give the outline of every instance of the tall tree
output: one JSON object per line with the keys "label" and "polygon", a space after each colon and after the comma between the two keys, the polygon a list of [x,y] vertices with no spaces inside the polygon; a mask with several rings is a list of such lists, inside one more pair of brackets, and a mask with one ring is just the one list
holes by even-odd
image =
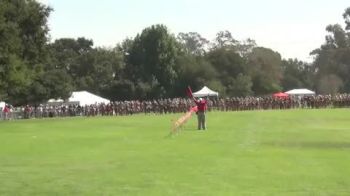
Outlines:
{"label": "tall tree", "polygon": [[204,55],[208,47],[209,41],[201,36],[199,33],[195,32],[190,32],[188,33],[179,33],[177,37],[177,39],[183,46],[183,47],[187,53],[192,54],[198,56]]}
{"label": "tall tree", "polygon": [[[67,87],[63,94],[57,92],[52,94],[50,98],[66,98],[70,95],[70,91],[68,94],[69,89],[74,90],[92,90],[90,89],[86,89],[87,85],[89,88],[94,82],[89,74],[93,71],[92,59],[95,58],[90,54],[94,49],[92,48],[93,44],[92,40],[90,40],[83,38],[74,39],[70,38],[64,38],[53,41],[53,43],[49,45],[50,57],[50,61],[46,69],[46,73],[60,73],[68,75],[69,79],[60,81],[65,84],[63,86]],[[59,97],[55,97],[59,95]]]}
{"label": "tall tree", "polygon": [[118,91],[111,91],[111,86],[113,82],[122,78],[124,67],[124,57],[122,53],[118,50],[114,49],[113,50],[104,48],[98,48],[91,53],[94,57],[94,62],[93,69],[91,73],[92,77],[93,77],[94,83],[92,86],[92,91],[104,95],[108,98],[113,99],[117,98]]}
{"label": "tall tree", "polygon": [[[230,96],[236,96],[249,95],[251,92],[251,83],[250,78],[247,74],[247,67],[244,62],[244,59],[232,48],[228,48],[224,47],[222,48],[214,49],[209,52],[207,56],[208,61],[212,64],[218,74],[218,80],[222,83],[225,88],[224,94]],[[239,86],[244,85],[246,86]]]}
{"label": "tall tree", "polygon": [[146,92],[146,97],[159,97],[171,95],[172,87],[176,83],[177,76],[177,71],[175,70],[176,60],[179,50],[179,46],[174,36],[169,33],[167,27],[163,25],[154,25],[143,30],[141,34],[137,35],[134,41],[129,55],[126,57],[127,61],[126,68],[131,77],[131,79],[141,90]]}
{"label": "tall tree", "polygon": [[238,44],[239,42],[235,39],[233,37],[230,31],[226,30],[225,31],[221,31],[216,34],[216,36],[214,44],[214,48],[232,47]]}
{"label": "tall tree", "polygon": [[50,64],[50,69],[48,71],[56,72],[56,70],[60,70],[60,73],[67,73],[71,80],[62,81],[62,83],[67,82],[66,87],[70,87],[71,82],[73,90],[86,90],[100,94],[105,95],[109,98],[113,98],[116,95],[110,89],[116,79],[120,78],[121,73],[124,65],[123,61],[124,61],[123,55],[119,49],[93,48],[93,41],[85,38],[71,39],[66,38],[57,40],[53,43],[50,46],[52,56],[52,60]]}
{"label": "tall tree", "polygon": [[343,15],[343,17],[345,20],[346,26],[346,30],[350,30],[350,7],[348,7],[345,11]]}
{"label": "tall tree", "polygon": [[290,59],[286,60],[282,60],[282,67],[283,77],[281,82],[282,86],[285,91],[288,90],[296,88],[309,88],[314,89],[314,82],[313,84],[314,76],[314,71],[312,66],[304,62],[300,61],[296,59]]}
{"label": "tall tree", "polygon": [[253,49],[258,46],[257,45],[255,41],[255,40],[248,38],[248,39],[241,41],[238,42],[236,48],[237,51],[241,56],[242,57],[247,60],[248,56],[253,50]]}
{"label": "tall tree", "polygon": [[250,75],[252,78],[253,84],[252,89],[256,95],[260,95],[269,94],[281,90],[280,84],[282,77],[281,62],[281,58],[280,54],[270,49],[261,47],[258,47],[253,49],[248,58],[248,63]]}
{"label": "tall tree", "polygon": [[317,84],[318,93],[323,94],[334,94],[338,93],[343,86],[343,82],[341,78],[338,76],[334,74],[330,74],[326,75],[322,75]]}
{"label": "tall tree", "polygon": [[[334,90],[335,88],[337,92],[350,92],[350,77],[349,79],[350,71],[350,29],[349,24],[350,8],[347,8],[343,15],[347,26],[345,30],[339,24],[331,25],[327,26],[326,30],[329,34],[325,37],[325,43],[319,48],[313,51],[311,54],[315,55],[314,67],[317,71],[316,78],[317,85],[316,86],[318,91],[325,93],[335,93]],[[331,87],[327,88],[323,88],[326,81],[332,82],[333,85],[333,90]]]}
{"label": "tall tree", "polygon": [[211,63],[204,58],[200,56],[195,56],[187,54],[188,55],[180,55],[177,60],[178,79],[174,86],[176,91],[174,92],[174,96],[178,95],[177,96],[181,95],[185,96],[185,90],[187,86],[191,86],[194,89],[200,89],[205,85],[217,89],[224,89],[220,81],[217,80],[218,77],[216,69],[213,67]]}
{"label": "tall tree", "polygon": [[48,40],[47,32],[48,33],[47,19],[51,10],[50,8],[33,0],[4,0],[0,2],[0,85],[0,98],[11,102],[16,105],[30,102],[29,95],[33,97],[34,100],[41,99],[39,94],[37,97],[34,92],[31,91],[31,86],[40,78],[43,73],[43,68],[47,58],[46,44]]}

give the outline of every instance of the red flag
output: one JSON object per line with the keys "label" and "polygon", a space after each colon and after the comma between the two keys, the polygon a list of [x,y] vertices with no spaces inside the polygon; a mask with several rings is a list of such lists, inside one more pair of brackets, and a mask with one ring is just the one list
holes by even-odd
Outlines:
{"label": "red flag", "polygon": [[186,90],[187,95],[191,98],[193,97],[192,91],[190,86],[188,86]]}

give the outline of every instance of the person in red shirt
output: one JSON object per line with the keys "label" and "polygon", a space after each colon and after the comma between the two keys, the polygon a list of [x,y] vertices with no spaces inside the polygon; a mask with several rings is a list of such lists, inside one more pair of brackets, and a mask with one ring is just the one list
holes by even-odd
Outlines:
{"label": "person in red shirt", "polygon": [[9,105],[5,105],[4,109],[3,110],[4,116],[4,120],[9,120],[9,117],[10,113],[9,115],[10,111],[10,106]]}
{"label": "person in red shirt", "polygon": [[197,101],[194,97],[193,99],[194,101],[197,106],[198,110],[197,112],[198,122],[198,130],[202,130],[200,129],[206,130],[206,119],[205,115],[207,108],[207,100],[202,98],[199,98]]}

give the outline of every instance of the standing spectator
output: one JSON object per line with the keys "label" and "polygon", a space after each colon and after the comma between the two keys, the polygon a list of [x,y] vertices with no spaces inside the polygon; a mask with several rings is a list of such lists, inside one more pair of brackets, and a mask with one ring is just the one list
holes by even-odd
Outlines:
{"label": "standing spectator", "polygon": [[10,118],[10,106],[9,105],[5,105],[4,109],[3,110],[4,116],[4,120],[9,120]]}

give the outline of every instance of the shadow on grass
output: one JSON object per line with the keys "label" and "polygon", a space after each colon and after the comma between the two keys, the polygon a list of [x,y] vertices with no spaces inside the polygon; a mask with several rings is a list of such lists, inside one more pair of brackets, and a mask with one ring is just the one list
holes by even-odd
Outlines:
{"label": "shadow on grass", "polygon": [[186,127],[187,126],[183,127],[182,126],[181,131],[200,131],[195,127],[190,127],[192,126]]}
{"label": "shadow on grass", "polygon": [[179,128],[178,127],[177,132],[186,132],[199,131],[197,128],[198,127],[188,126],[183,126]]}
{"label": "shadow on grass", "polygon": [[350,142],[330,142],[326,141],[312,142],[306,142],[300,141],[302,142],[269,142],[263,143],[263,145],[280,147],[287,148],[305,148],[324,149],[345,149],[349,148],[350,150]]}
{"label": "shadow on grass", "polygon": [[164,137],[167,138],[171,138],[173,137],[181,134],[181,132],[195,132],[202,131],[204,130],[199,130],[194,127],[189,126],[189,127],[184,126],[180,128],[179,128],[175,131],[169,130],[169,134]]}

